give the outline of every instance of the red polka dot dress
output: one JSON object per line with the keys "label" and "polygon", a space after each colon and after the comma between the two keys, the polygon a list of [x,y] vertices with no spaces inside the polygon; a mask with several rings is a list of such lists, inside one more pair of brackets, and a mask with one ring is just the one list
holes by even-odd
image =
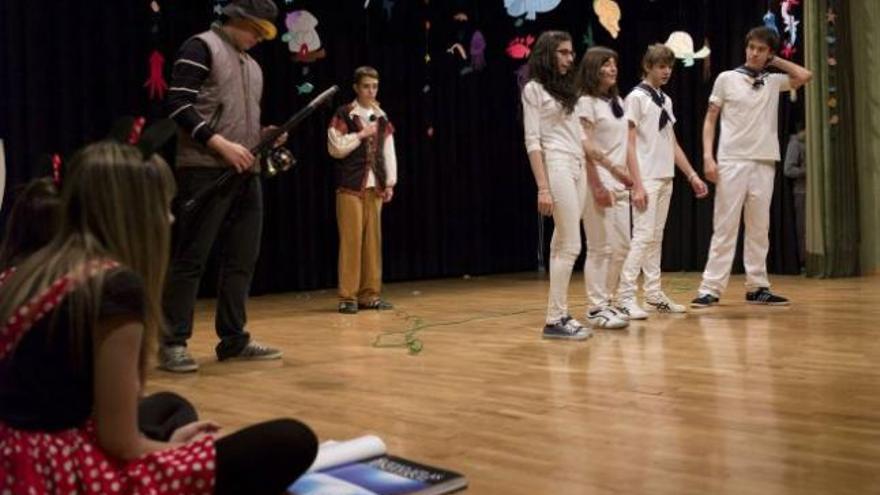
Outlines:
{"label": "red polka dot dress", "polygon": [[[45,430],[14,427],[0,420],[0,495],[47,494],[69,495],[108,494],[164,495],[177,494],[212,494],[214,489],[215,451],[213,438],[208,436],[182,446],[148,454],[134,460],[124,461],[113,458],[101,450],[93,421],[87,418],[79,427]],[[59,279],[44,291],[33,298],[0,326],[0,366],[14,366],[15,351],[31,329],[47,316],[51,315],[78,283],[75,277],[68,275]],[[106,261],[90,265],[90,273],[116,268],[116,263]],[[0,274],[1,287],[12,271]],[[65,403],[58,403],[57,408],[65,408]]]}

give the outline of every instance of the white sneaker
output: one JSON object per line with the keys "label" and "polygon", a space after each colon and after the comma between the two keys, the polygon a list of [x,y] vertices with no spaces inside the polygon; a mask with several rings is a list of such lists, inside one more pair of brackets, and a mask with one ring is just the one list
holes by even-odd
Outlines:
{"label": "white sneaker", "polygon": [[671,300],[662,291],[657,298],[646,298],[645,302],[649,311],[654,311],[660,313],[686,313],[687,309],[684,305],[678,304]]}
{"label": "white sneaker", "polygon": [[611,329],[621,329],[627,327],[629,323],[618,316],[615,311],[608,307],[603,307],[587,312],[587,320],[589,325],[594,328]]}
{"label": "white sneaker", "polygon": [[629,313],[626,309],[621,306],[617,306],[613,304],[606,308],[612,312],[619,318],[625,321],[629,321],[630,317]]}
{"label": "white sneaker", "polygon": [[628,320],[643,320],[647,319],[649,315],[639,306],[635,299],[628,299],[620,302],[616,309],[626,315]]}

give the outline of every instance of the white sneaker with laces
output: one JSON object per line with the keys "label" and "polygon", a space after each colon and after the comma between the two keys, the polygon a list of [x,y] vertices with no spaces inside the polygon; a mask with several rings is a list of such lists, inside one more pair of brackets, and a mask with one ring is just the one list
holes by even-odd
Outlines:
{"label": "white sneaker with laces", "polygon": [[630,299],[619,302],[617,309],[627,314],[629,320],[643,320],[647,319],[649,315],[639,306],[635,299]]}
{"label": "white sneaker with laces", "polygon": [[604,307],[592,310],[587,313],[588,324],[593,328],[612,329],[621,329],[627,327],[629,322],[619,317],[617,313],[610,307]]}
{"label": "white sneaker with laces", "polygon": [[676,303],[669,298],[662,291],[657,297],[651,298],[646,298],[645,302],[649,311],[654,311],[660,313],[676,313],[678,314],[687,312],[687,308],[683,305]]}

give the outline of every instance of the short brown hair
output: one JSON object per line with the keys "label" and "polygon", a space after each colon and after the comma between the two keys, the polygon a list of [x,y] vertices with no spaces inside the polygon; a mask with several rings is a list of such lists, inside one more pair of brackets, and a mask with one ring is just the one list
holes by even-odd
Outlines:
{"label": "short brown hair", "polygon": [[371,78],[379,80],[379,75],[378,71],[374,68],[370,66],[362,66],[357,68],[354,72],[354,83],[359,84],[363,78]]}
{"label": "short brown hair", "polygon": [[750,41],[755,40],[764,43],[769,46],[771,52],[775,53],[778,51],[780,42],[778,34],[767,26],[760,26],[751,29],[747,34],[745,38],[745,43],[747,46]]}
{"label": "short brown hair", "polygon": [[673,66],[675,61],[675,55],[672,49],[665,45],[660,43],[656,43],[648,46],[642,60],[642,68],[645,72],[656,65],[663,64],[670,66]]}

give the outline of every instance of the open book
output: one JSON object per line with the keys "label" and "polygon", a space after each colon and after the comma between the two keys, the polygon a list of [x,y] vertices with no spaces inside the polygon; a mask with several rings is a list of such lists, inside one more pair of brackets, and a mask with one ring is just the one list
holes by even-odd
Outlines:
{"label": "open book", "polygon": [[315,461],[310,470],[287,489],[291,495],[440,495],[458,491],[467,487],[467,479],[460,474],[388,455],[384,442],[376,436],[364,436],[352,440],[339,442],[329,441],[321,444]]}

